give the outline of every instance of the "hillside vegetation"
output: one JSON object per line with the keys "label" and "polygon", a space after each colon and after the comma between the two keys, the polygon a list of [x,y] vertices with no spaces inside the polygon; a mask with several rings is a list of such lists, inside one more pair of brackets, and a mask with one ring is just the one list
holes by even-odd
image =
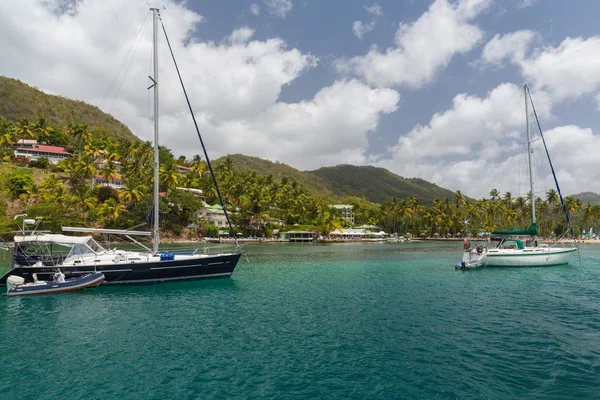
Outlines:
{"label": "hillside vegetation", "polygon": [[432,204],[434,199],[452,198],[453,192],[421,179],[415,178],[407,179],[397,175],[383,168],[367,166],[339,165],[332,167],[325,167],[307,173],[312,176],[319,178],[328,185],[335,195],[339,197],[353,196],[364,198],[369,201],[380,204],[393,198],[405,199],[411,196],[415,197],[425,204]]}
{"label": "hillside vegetation", "polygon": [[583,203],[588,203],[592,205],[600,205],[600,195],[597,194],[592,192],[585,192],[571,196],[579,200]]}
{"label": "hillside vegetation", "polygon": [[[285,164],[262,159],[257,157],[248,156],[240,154],[235,154],[223,157],[215,161],[216,166],[224,161],[228,158],[232,160],[234,168],[241,173],[246,173],[252,171],[258,174],[265,175],[271,175],[274,179],[279,180],[283,178],[296,182],[307,189],[313,195],[320,198],[325,198],[340,201],[344,198],[333,191],[328,182],[321,178],[299,170]],[[354,195],[351,193],[345,196]]]}
{"label": "hillside vegetation", "polygon": [[[500,229],[514,229],[528,226],[531,220],[531,211],[527,198],[491,190],[489,198],[471,200],[459,191],[453,192],[418,178],[406,179],[380,167],[341,165],[310,171],[300,171],[284,164],[238,154],[216,160],[214,170],[220,189],[218,194],[204,160],[197,154],[191,160],[173,155],[170,149],[161,146],[159,172],[161,229],[164,237],[185,236],[190,239],[202,236],[217,236],[221,228],[210,221],[210,217],[199,217],[197,213],[207,204],[220,204],[219,193],[231,217],[236,235],[271,237],[277,229],[310,229],[326,235],[336,229],[353,225],[374,225],[391,234],[411,233],[421,236],[456,236]],[[0,233],[9,238],[15,226],[13,216],[26,212],[30,215],[43,217],[44,228],[57,233],[63,225],[108,228],[140,227],[147,223],[153,200],[153,151],[151,143],[138,140],[118,121],[87,104],[45,94],[16,80],[3,78],[0,82],[0,160]],[[540,236],[561,235],[567,231],[558,194],[551,189],[544,198],[535,202]],[[31,160],[24,156],[15,156],[15,143],[22,139],[34,139],[41,144],[65,147],[69,156],[55,165],[44,157]],[[583,226],[600,224],[600,205],[585,204],[577,198],[567,197],[565,202],[577,235]],[[330,206],[339,203],[352,205],[353,221],[347,221],[341,211]],[[582,193],[590,202],[599,196],[589,193]],[[118,189],[105,186],[107,182],[119,182]],[[181,186],[198,191],[180,190]],[[202,198],[193,195],[202,191]]]}
{"label": "hillside vegetation", "polygon": [[[326,198],[340,202],[349,197],[356,197],[361,198],[371,203],[381,204],[393,198],[406,199],[411,196],[417,198],[421,203],[430,204],[436,199],[451,198],[455,193],[434,184],[418,178],[407,179],[397,175],[383,168],[367,166],[340,165],[332,167],[324,167],[314,171],[301,171],[285,164],[239,154],[229,156],[233,162],[234,167],[242,173],[253,171],[259,174],[271,175],[276,179],[286,178],[295,181],[305,187],[312,195],[322,198]],[[224,156],[215,162],[217,165],[225,160]]]}
{"label": "hillside vegetation", "polygon": [[139,140],[128,127],[109,114],[105,113],[98,108],[82,101],[72,100],[64,97],[47,94],[18,80],[0,76],[0,115],[10,121],[16,121],[21,119],[36,120],[41,117],[45,118],[49,126],[64,128],[73,123],[86,124],[91,133],[101,132],[111,139],[123,138],[129,140]]}

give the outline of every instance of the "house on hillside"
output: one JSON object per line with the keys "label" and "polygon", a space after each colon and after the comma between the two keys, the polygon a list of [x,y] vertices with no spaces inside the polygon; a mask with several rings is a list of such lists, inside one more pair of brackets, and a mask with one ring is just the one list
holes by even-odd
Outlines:
{"label": "house on hillside", "polygon": [[117,190],[121,189],[124,185],[123,179],[120,177],[116,178],[112,178],[108,180],[103,177],[103,176],[99,174],[95,174],[92,180],[92,186],[100,185],[101,186],[110,187]]}
{"label": "house on hillside", "polygon": [[210,205],[204,202],[202,207],[196,214],[197,218],[201,218],[206,220],[210,226],[211,225],[222,227],[228,226],[226,217],[223,208],[219,205]]}
{"label": "house on hillside", "polygon": [[182,174],[185,174],[191,171],[193,169],[190,167],[183,166],[179,165],[176,165],[178,172]]}
{"label": "house on hillside", "polygon": [[350,205],[339,204],[335,205],[332,205],[331,207],[340,211],[342,220],[354,224],[355,219],[354,221],[353,205]]}
{"label": "house on hillside", "polygon": [[40,158],[45,157],[53,164],[57,164],[61,161],[67,158],[72,158],[71,154],[65,151],[64,147],[45,145],[37,144],[36,140],[23,140],[14,145],[14,153],[15,157],[24,157],[31,161],[36,161]]}

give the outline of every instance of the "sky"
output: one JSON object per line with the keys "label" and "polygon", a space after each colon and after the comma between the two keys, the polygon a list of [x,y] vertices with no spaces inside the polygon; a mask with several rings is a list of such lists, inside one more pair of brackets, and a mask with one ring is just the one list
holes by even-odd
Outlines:
{"label": "sky", "polygon": [[[303,171],[342,164],[379,166],[407,178],[418,177],[474,198],[488,197],[492,188],[516,197],[528,192],[523,84],[528,83],[562,193],[568,195],[588,191],[600,193],[600,174],[595,157],[600,151],[600,34],[597,22],[600,2],[593,0],[267,0],[189,1],[153,0],[148,3],[158,6],[211,159],[237,153],[281,162]],[[15,78],[49,93],[88,102],[115,116],[143,140],[153,140],[150,84],[152,48],[152,21],[147,0],[4,0],[0,2],[0,75]],[[159,36],[160,143],[189,158],[202,152],[162,32]],[[534,172],[534,190],[541,198],[551,186],[550,168],[542,165]],[[545,164],[540,139],[533,142],[533,159]]]}

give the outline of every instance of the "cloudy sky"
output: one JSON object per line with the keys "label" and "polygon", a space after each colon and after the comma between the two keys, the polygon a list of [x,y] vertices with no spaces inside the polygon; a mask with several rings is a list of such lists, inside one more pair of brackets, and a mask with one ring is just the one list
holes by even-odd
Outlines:
{"label": "cloudy sky", "polygon": [[[522,196],[527,190],[524,148],[525,117],[522,84],[528,83],[564,195],[600,190],[600,169],[596,168],[596,155],[600,153],[600,32],[597,21],[600,2],[593,0],[367,0],[191,0],[184,2],[165,0],[151,3],[165,7],[161,13],[211,157],[240,153],[282,162],[302,170],[342,164],[382,166],[404,177],[419,177],[452,190],[460,190],[472,197],[486,197],[492,188]],[[145,0],[5,0],[0,2],[0,75],[16,78],[47,92],[89,102],[121,119],[143,140],[151,140],[151,101],[148,76],[151,72],[151,20]],[[191,156],[202,153],[162,36],[160,53],[161,141],[177,155]],[[550,189],[546,167],[536,171],[536,193]],[[534,150],[534,159],[543,160],[540,148]]]}

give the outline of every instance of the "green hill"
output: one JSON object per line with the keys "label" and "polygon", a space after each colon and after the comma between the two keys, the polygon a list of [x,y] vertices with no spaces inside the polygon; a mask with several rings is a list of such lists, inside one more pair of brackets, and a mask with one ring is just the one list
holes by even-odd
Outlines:
{"label": "green hill", "polygon": [[[239,171],[244,172],[253,171],[259,174],[271,175],[278,180],[285,177],[292,181],[296,181],[299,184],[304,187],[317,197],[322,198],[326,198],[334,200],[341,200],[342,198],[332,191],[328,182],[320,178],[298,170],[285,164],[262,159],[257,157],[248,156],[240,154],[234,154],[227,156],[232,159],[234,167]],[[224,161],[225,156],[215,161],[215,165]]]}
{"label": "green hill", "polygon": [[593,205],[597,205],[600,204],[600,195],[597,194],[592,192],[585,192],[578,194],[570,196],[579,200],[583,203],[588,203]]}
{"label": "green hill", "polygon": [[[394,197],[404,199],[410,196],[417,197],[423,204],[430,204],[435,198],[440,199],[453,196],[453,192],[421,179],[417,178],[405,179],[383,168],[368,166],[339,165],[334,167],[326,167],[313,171],[300,171],[285,164],[242,155],[236,154],[230,156],[236,169],[243,172],[252,171],[261,174],[270,174],[277,179],[284,177],[297,182],[308,189],[315,196],[336,201],[341,201],[350,196],[363,198],[371,202],[380,204]],[[215,163],[223,162],[224,158],[219,158]]]}
{"label": "green hill", "polygon": [[72,123],[87,124],[89,131],[100,131],[105,132],[107,136],[114,139],[123,138],[130,140],[139,140],[127,127],[112,116],[102,111],[98,108],[82,101],[71,100],[64,97],[47,94],[18,80],[0,76],[0,115],[11,121],[26,118],[32,123],[40,117],[45,117],[49,126],[63,128]]}
{"label": "green hill", "polygon": [[394,197],[404,199],[410,196],[417,197],[423,204],[430,204],[435,199],[441,199],[453,196],[453,192],[419,178],[405,179],[383,168],[368,166],[339,165],[334,167],[325,167],[307,173],[313,176],[323,179],[336,195],[344,197],[350,195],[365,198],[371,202],[382,203]]}

